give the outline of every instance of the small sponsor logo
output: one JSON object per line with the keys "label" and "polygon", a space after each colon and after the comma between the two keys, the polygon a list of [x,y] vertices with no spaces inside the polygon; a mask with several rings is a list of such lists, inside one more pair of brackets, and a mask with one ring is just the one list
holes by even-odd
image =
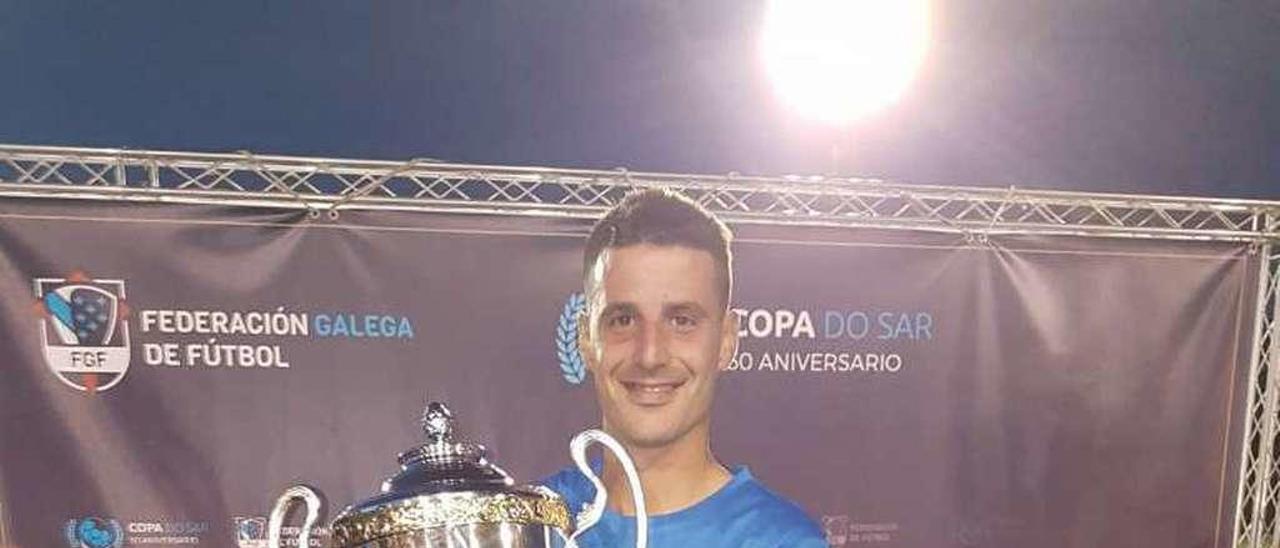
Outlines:
{"label": "small sponsor logo", "polygon": [[822,516],[822,524],[829,546],[841,546],[847,543],[848,539],[849,520],[848,516],[843,515],[837,516]]}
{"label": "small sponsor logo", "polygon": [[[233,517],[233,526],[236,548],[268,548],[268,518],[261,516]],[[301,527],[287,525],[281,527],[280,536],[280,546],[288,548],[300,546]],[[328,527],[318,525],[312,528],[308,546],[316,548],[327,546],[332,532]]]}
{"label": "small sponsor logo", "polygon": [[849,544],[870,544],[891,543],[896,541],[900,528],[899,524],[895,522],[857,522],[847,515],[823,515],[821,521],[828,545],[834,547]]}
{"label": "small sponsor logo", "polygon": [[123,531],[118,521],[113,519],[96,517],[86,517],[68,520],[64,527],[64,533],[69,546],[73,548],[117,548],[121,546],[124,538]]}
{"label": "small sponsor logo", "polygon": [[233,521],[236,542],[238,548],[267,548],[267,518],[258,516],[260,517],[235,517]]}

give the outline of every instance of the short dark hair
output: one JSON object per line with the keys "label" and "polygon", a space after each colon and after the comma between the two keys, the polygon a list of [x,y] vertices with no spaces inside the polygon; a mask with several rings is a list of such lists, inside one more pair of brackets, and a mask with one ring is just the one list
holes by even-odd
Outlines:
{"label": "short dark hair", "polygon": [[720,293],[724,304],[728,306],[732,288],[732,234],[728,227],[702,206],[685,196],[665,188],[648,188],[629,193],[597,222],[590,233],[584,253],[584,279],[588,280],[592,269],[605,249],[641,244],[685,247],[710,252],[720,275]]}

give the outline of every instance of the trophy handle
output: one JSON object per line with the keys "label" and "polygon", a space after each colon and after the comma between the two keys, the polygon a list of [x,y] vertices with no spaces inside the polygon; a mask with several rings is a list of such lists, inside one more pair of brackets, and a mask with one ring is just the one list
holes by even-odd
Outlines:
{"label": "trophy handle", "polygon": [[586,455],[587,446],[593,443],[599,443],[613,453],[621,463],[628,480],[636,513],[636,548],[647,548],[648,520],[640,479],[633,462],[620,443],[603,431],[593,429],[581,432],[572,439],[570,446],[571,455],[578,468],[594,485],[596,492],[594,501],[586,505],[578,515],[575,530],[568,538],[564,538],[567,548],[576,548],[576,538],[583,532],[596,524],[602,516],[607,504],[607,493],[602,482],[590,467]]}
{"label": "trophy handle", "polygon": [[306,516],[297,541],[297,547],[304,548],[310,546],[311,527],[318,521],[322,507],[322,499],[317,490],[307,485],[298,484],[289,487],[277,499],[269,516],[268,529],[268,548],[281,548],[281,535],[283,530],[285,515],[294,500],[301,500],[306,510]]}

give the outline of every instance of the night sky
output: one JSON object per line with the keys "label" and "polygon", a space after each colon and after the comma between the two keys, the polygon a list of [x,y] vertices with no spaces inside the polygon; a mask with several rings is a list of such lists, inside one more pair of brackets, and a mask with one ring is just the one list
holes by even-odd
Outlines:
{"label": "night sky", "polygon": [[[765,175],[842,173],[916,183],[1007,186],[1280,199],[1280,1],[1157,0],[934,1],[933,45],[917,78],[897,103],[840,131],[800,119],[775,97],[757,51],[764,3],[743,1],[357,1],[255,2],[164,0],[5,1],[0,19],[0,143],[266,153],[392,159],[427,157],[461,162]],[[830,156],[833,143],[844,151],[838,164]]]}

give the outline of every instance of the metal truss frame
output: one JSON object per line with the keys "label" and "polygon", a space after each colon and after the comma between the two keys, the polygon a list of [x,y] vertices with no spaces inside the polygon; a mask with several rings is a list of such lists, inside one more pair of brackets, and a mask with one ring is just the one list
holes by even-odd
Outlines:
{"label": "metal truss frame", "polygon": [[457,164],[421,159],[400,162],[257,155],[246,152],[226,154],[0,145],[0,197],[68,198],[300,208],[317,217],[339,218],[343,210],[363,209],[580,218],[595,218],[632,189],[661,186],[681,191],[729,222],[941,231],[960,234],[978,244],[997,234],[1075,235],[1088,237],[1243,242],[1260,256],[1245,431],[1235,509],[1234,547],[1280,547],[1280,374],[1272,374],[1280,365],[1280,201],[1241,200],[1087,193],[1023,189],[911,185],[863,178],[718,176]]}
{"label": "metal truss frame", "polygon": [[1028,233],[1264,242],[1280,237],[1280,202],[1102,194],[1007,188],[923,186],[859,178],[717,176],[452,164],[420,159],[402,162],[263,156],[249,153],[217,154],[0,145],[0,195],[71,195],[115,199],[258,204],[305,208],[315,214],[338,216],[343,209],[384,209],[593,217],[619,200],[630,188],[664,186],[686,193],[723,218],[737,222],[895,228],[955,232],[967,234]]}
{"label": "metal truss frame", "polygon": [[1251,357],[1250,380],[1244,441],[1239,472],[1240,478],[1236,506],[1234,546],[1255,548],[1280,546],[1280,533],[1277,522],[1280,511],[1280,373],[1280,307],[1280,246],[1273,239],[1260,247],[1257,296]]}

